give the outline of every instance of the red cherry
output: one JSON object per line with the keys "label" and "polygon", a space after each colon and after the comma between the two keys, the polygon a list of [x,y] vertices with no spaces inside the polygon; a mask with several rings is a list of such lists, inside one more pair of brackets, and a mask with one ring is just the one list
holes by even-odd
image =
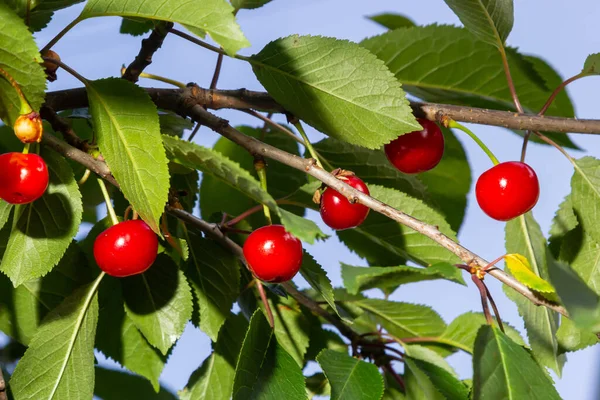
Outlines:
{"label": "red cherry", "polygon": [[290,280],[296,275],[300,268],[302,261],[303,254],[301,241],[286,231],[282,225],[269,225],[254,230],[248,237],[243,247],[243,252],[249,267],[257,278],[266,282],[278,283]]}
{"label": "red cherry", "polygon": [[118,224],[111,227],[102,232],[96,239],[94,245],[94,257],[99,267],[109,275],[117,277],[124,277],[139,274],[145,272],[153,263],[157,257],[158,243],[157,236],[145,222],[141,220],[129,220]]}
{"label": "red cherry", "polygon": [[414,174],[427,171],[435,167],[440,161],[443,155],[444,149],[444,137],[438,125],[431,121],[419,118],[416,120],[422,125],[423,129],[419,131],[414,131],[401,136],[384,146],[385,153],[389,161],[400,171],[407,174]]}
{"label": "red cherry", "polygon": [[537,176],[535,172],[531,167],[524,163],[512,161],[501,163],[484,172],[479,178],[476,184],[476,198],[481,209],[490,217],[502,221],[507,221],[525,213],[531,210],[537,202],[540,190]]}
{"label": "red cherry", "polygon": [[49,180],[48,170],[45,162],[38,154],[26,154],[14,152],[0,155],[0,198],[11,204],[24,204],[32,202],[42,196],[47,188]]}
{"label": "red cherry", "polygon": [[[361,224],[366,218],[369,212],[369,208],[359,203],[352,203],[343,195],[331,188],[326,188],[321,197],[320,206],[320,214],[325,224],[334,229],[341,230],[353,228]],[[352,175],[343,177],[344,182],[356,189],[368,195],[369,191],[365,183],[358,177]]]}

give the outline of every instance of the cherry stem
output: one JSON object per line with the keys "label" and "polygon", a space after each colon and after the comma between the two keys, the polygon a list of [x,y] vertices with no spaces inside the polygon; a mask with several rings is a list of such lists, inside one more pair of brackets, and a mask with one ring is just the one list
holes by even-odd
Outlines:
{"label": "cherry stem", "polygon": [[192,141],[202,125],[201,124],[197,122],[193,130],[187,140],[190,142]]}
{"label": "cherry stem", "polygon": [[580,72],[582,73],[577,74],[561,83],[552,93],[538,114],[540,116],[544,115],[555,99],[560,92],[569,84],[579,79],[590,75],[584,72]]}
{"label": "cherry stem", "polygon": [[394,378],[400,387],[404,390],[405,386],[404,382],[400,376],[395,372],[389,363],[387,364],[382,366],[382,369]]}
{"label": "cherry stem", "polygon": [[562,153],[572,164],[579,172],[581,172],[573,157],[570,156],[563,147],[559,145],[551,139],[541,133],[537,131],[532,132],[542,140],[554,147]]}
{"label": "cherry stem", "polygon": [[265,306],[266,311],[268,320],[271,327],[272,328],[274,328],[274,320],[271,308],[266,295],[262,282],[256,278],[255,279],[255,283],[264,306]]}
{"label": "cherry stem", "polygon": [[493,267],[500,261],[506,257],[506,255],[503,255],[501,256],[489,263],[484,267],[482,267],[482,270],[487,272],[488,271]]}
{"label": "cherry stem", "polygon": [[461,130],[469,135],[479,146],[487,155],[490,159],[494,165],[498,165],[499,161],[489,148],[469,129],[461,124],[451,119],[450,119],[444,124],[449,128],[455,128]]}
{"label": "cherry stem", "polygon": [[105,184],[103,180],[101,178],[97,178],[98,183],[102,192],[106,205],[107,211],[110,217],[113,224],[113,225],[117,225],[119,222],[116,214],[113,207],[112,202]]}
{"label": "cherry stem", "polygon": [[521,152],[521,156],[520,160],[523,164],[525,161],[525,160],[527,148],[528,143],[531,135],[531,131],[527,130],[525,134],[523,140],[523,142]]}
{"label": "cherry stem", "polygon": [[79,186],[80,186],[86,183],[91,174],[91,173],[90,169],[86,169],[81,179],[77,182]]}
{"label": "cherry stem", "polygon": [[220,52],[217,57],[215,68],[212,79],[210,85],[210,89],[216,89],[222,66],[224,55]]}
{"label": "cherry stem", "polygon": [[522,114],[524,111],[522,106],[520,102],[515,88],[513,79],[511,74],[506,52],[503,46],[499,48],[501,56],[507,82],[512,99],[518,112]]}
{"label": "cherry stem", "polygon": [[496,320],[498,324],[501,331],[505,333],[501,317],[500,316],[499,311],[487,286],[482,280],[481,282],[486,292],[487,297],[491,305],[493,310],[496,317]]}
{"label": "cherry stem", "polygon": [[78,23],[82,20],[78,17],[70,23],[53,38],[41,49],[40,53],[43,53],[47,51],[55,44],[71,29]]}
{"label": "cherry stem", "polygon": [[73,69],[61,61],[52,58],[46,57],[42,57],[44,61],[50,62],[55,64],[62,68],[81,82],[86,86],[88,86],[88,80]]}
{"label": "cherry stem", "polygon": [[[144,72],[139,73],[139,78],[144,78],[162,82],[169,84],[185,90],[186,86],[184,83],[168,78]],[[126,70],[126,66],[122,66],[121,71],[121,76],[123,76]]]}
{"label": "cherry stem", "polygon": [[[235,225],[249,216],[259,211],[263,208],[263,205],[257,205],[245,211],[238,216],[228,221],[223,224],[227,227],[235,226]],[[297,205],[295,206],[303,207],[303,205],[295,202],[282,199],[274,201],[278,204]]]}
{"label": "cherry stem", "polygon": [[22,91],[19,85],[13,77],[4,69],[0,68],[0,73],[10,84],[15,90],[19,98],[20,102],[20,109],[19,113],[22,115],[31,113],[33,110],[30,105]]}
{"label": "cherry stem", "polygon": [[25,155],[29,153],[30,149],[30,143],[26,143],[24,146],[22,153],[22,154],[26,154]]}
{"label": "cherry stem", "polygon": [[[184,254],[182,249],[180,245],[178,244],[170,233],[168,228],[167,219],[167,214],[163,213],[161,220],[161,231],[164,237],[167,241],[177,252],[182,259],[184,258]],[[127,215],[128,210],[132,209],[130,205],[126,211]]]}
{"label": "cherry stem", "polygon": [[489,309],[487,298],[487,291],[481,280],[474,274],[470,276],[473,282],[474,282],[479,290],[480,294],[483,311],[488,325],[493,326],[493,319]]}
{"label": "cherry stem", "polygon": [[[260,182],[261,186],[266,193],[267,191],[267,180],[266,169],[267,167],[265,161],[262,157],[255,157],[254,164],[255,169],[259,177]],[[272,225],[272,220],[270,210],[268,206],[263,204],[263,211],[268,225]]]}
{"label": "cherry stem", "polygon": [[304,145],[308,150],[311,156],[311,157],[315,159],[318,166],[322,169],[324,169],[319,158],[303,128],[303,127],[300,121],[298,121],[294,123],[294,125],[299,132],[302,137],[304,144]]}

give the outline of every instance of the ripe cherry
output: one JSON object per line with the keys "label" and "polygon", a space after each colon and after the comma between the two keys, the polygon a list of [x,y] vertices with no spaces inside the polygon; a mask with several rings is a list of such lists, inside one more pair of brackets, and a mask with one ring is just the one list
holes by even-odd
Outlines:
{"label": "ripe cherry", "polygon": [[139,274],[145,272],[153,263],[157,257],[158,243],[157,236],[145,222],[141,220],[129,220],[115,225],[107,229],[98,236],[95,241],[93,251],[96,262],[100,268],[109,275],[117,277],[124,277]]}
{"label": "ripe cherry", "polygon": [[[353,228],[361,224],[366,218],[369,212],[369,208],[359,203],[352,203],[343,195],[331,188],[326,188],[321,196],[320,203],[320,214],[325,224],[334,229],[341,230]],[[354,188],[368,195],[369,191],[365,183],[359,178],[354,175],[340,177],[339,178]]]}
{"label": "ripe cherry", "polygon": [[43,132],[43,125],[39,113],[33,111],[30,113],[20,115],[15,122],[13,128],[15,134],[20,141],[24,143],[32,143],[41,141]]}
{"label": "ripe cherry", "polygon": [[502,221],[507,221],[523,214],[531,210],[537,202],[540,190],[537,176],[535,172],[531,167],[524,163],[518,162],[505,162],[499,164],[484,172],[479,178],[476,184],[476,198],[481,209],[490,217]]}
{"label": "ripe cherry", "polygon": [[438,125],[431,121],[419,118],[416,120],[422,125],[423,129],[419,131],[414,131],[401,136],[384,146],[385,153],[389,161],[400,171],[407,174],[414,174],[427,171],[435,167],[440,161],[443,155],[444,149],[444,137]]}
{"label": "ripe cherry", "polygon": [[34,201],[43,195],[47,188],[49,180],[48,170],[45,162],[38,154],[26,154],[13,152],[0,155],[0,198],[9,203],[14,204],[26,204]]}
{"label": "ripe cherry", "polygon": [[276,283],[282,282],[290,280],[296,275],[300,268],[302,261],[303,254],[301,241],[285,230],[282,225],[269,225],[254,230],[248,237],[243,247],[243,252],[249,267],[256,277],[262,281]]}

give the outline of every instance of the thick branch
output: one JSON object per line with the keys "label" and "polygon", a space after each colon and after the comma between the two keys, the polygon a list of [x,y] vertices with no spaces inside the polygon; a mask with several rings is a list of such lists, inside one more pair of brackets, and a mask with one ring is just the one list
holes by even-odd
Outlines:
{"label": "thick branch", "polygon": [[141,48],[134,60],[127,68],[122,77],[132,82],[137,82],[141,73],[142,73],[144,69],[152,63],[152,56],[162,45],[165,38],[169,31],[173,27],[173,23],[169,22],[164,23],[160,22],[156,27],[148,38],[142,40]]}
{"label": "thick branch", "polygon": [[[504,127],[508,129],[571,133],[600,134],[600,120],[567,118],[542,116],[461,106],[431,103],[411,102],[411,106],[416,116],[426,118],[433,121],[440,120],[442,116],[446,116],[456,121]],[[196,87],[192,87],[184,90],[147,88],[145,89],[152,99],[160,108],[171,109],[182,100],[189,105],[195,104],[212,109],[232,108],[245,110],[250,109],[267,112],[282,113],[286,111],[266,93],[243,89],[233,90],[209,90]],[[57,111],[87,106],[88,103],[85,88],[79,88],[46,93],[46,104]]]}

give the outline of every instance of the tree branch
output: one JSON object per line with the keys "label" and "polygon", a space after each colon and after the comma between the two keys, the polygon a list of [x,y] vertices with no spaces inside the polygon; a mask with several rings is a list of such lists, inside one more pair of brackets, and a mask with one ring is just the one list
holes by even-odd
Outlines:
{"label": "tree branch", "polygon": [[[509,129],[569,133],[600,134],[600,120],[567,118],[543,116],[485,109],[463,106],[417,102],[410,102],[415,116],[438,122],[444,115],[456,121],[503,127]],[[267,112],[285,113],[283,107],[276,103],[267,93],[251,91],[245,89],[229,90],[211,90],[192,86],[185,89],[168,89],[144,88],[152,99],[160,108],[172,109],[174,105],[182,101],[189,105],[196,104],[212,109],[219,109],[228,108],[245,110],[250,109]],[[46,104],[57,111],[87,106],[88,102],[85,88],[77,88],[46,93]]]}
{"label": "tree branch", "polygon": [[151,34],[148,38],[142,40],[141,48],[134,60],[127,68],[122,77],[123,78],[132,82],[137,82],[141,73],[142,73],[144,69],[152,63],[152,56],[162,45],[165,38],[169,31],[173,27],[173,23],[169,22],[160,22],[153,30]]}
{"label": "tree branch", "polygon": [[[212,114],[205,110],[202,105],[189,100],[195,98],[195,92],[204,90],[196,87],[190,87],[183,91],[166,89],[149,89],[155,94],[153,98],[159,107],[171,110],[187,116],[205,125],[241,146],[251,153],[273,159],[289,166],[305,172],[351,199],[360,202],[373,210],[382,214],[428,237],[453,253],[466,263],[474,263],[481,267],[488,265],[487,261],[440,232],[437,227],[423,222],[357,190],[322,169],[317,167],[313,159],[305,159],[291,154],[247,136],[230,126],[227,121]],[[532,292],[529,288],[500,269],[494,269],[488,273],[530,300],[533,304],[545,306],[566,316],[568,315],[564,308],[543,298]],[[72,108],[81,107],[87,105],[87,98],[82,90],[75,89],[76,92],[62,91],[47,94],[51,100],[46,102],[60,110],[61,102],[56,99],[61,99]],[[491,114],[508,114],[516,118],[524,118],[524,116],[495,111],[479,110]],[[83,93],[84,104],[73,104],[73,98],[79,96],[80,100]],[[435,105],[435,106],[455,108],[468,112],[469,108],[453,106]],[[571,120],[563,118],[553,118],[557,120],[579,122],[584,120]],[[589,120],[598,126],[600,134],[600,120]],[[540,118],[535,116],[527,116],[527,119]],[[541,120],[551,120],[547,116]],[[429,109],[430,114],[436,109]]]}

